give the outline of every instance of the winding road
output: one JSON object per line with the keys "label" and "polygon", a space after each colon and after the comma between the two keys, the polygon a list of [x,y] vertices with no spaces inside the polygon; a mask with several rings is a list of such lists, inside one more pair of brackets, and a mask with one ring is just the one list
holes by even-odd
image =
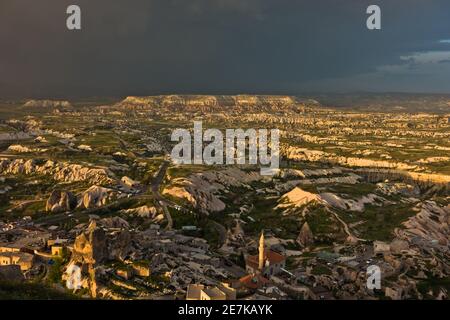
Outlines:
{"label": "winding road", "polygon": [[151,190],[155,198],[156,202],[156,206],[160,207],[163,211],[168,223],[167,222],[166,230],[171,230],[173,227],[173,221],[169,211],[167,207],[173,205],[170,201],[166,200],[161,194],[159,190],[161,184],[164,179],[168,166],[169,168],[170,161],[164,161],[159,170],[156,176],[153,180],[151,186]]}

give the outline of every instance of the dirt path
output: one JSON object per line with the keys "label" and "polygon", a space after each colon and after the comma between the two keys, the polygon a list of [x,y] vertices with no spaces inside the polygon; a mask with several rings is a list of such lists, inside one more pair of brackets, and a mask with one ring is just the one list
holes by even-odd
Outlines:
{"label": "dirt path", "polygon": [[327,210],[328,212],[334,215],[334,216],[343,226],[345,232],[348,236],[349,237],[357,240],[358,241],[368,241],[365,239],[359,238],[352,234],[349,227],[347,223],[340,218],[336,213],[328,209]]}

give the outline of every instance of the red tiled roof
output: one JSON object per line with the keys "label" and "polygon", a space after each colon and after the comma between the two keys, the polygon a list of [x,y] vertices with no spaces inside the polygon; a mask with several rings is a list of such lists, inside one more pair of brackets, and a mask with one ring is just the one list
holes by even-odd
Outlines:
{"label": "red tiled roof", "polygon": [[[265,249],[264,252],[264,263],[266,263],[266,261],[269,261],[269,265],[279,263],[285,260],[285,257],[278,253],[274,251]],[[251,266],[253,268],[258,268],[259,264],[259,255],[251,255],[253,256],[248,256],[247,260],[247,264]]]}
{"label": "red tiled roof", "polygon": [[255,260],[250,257],[248,257],[246,263],[249,266],[255,270],[258,269],[259,265],[258,261],[253,261]]}
{"label": "red tiled roof", "polygon": [[265,258],[272,264],[279,263],[285,260],[285,257],[278,253],[274,251],[270,250],[265,250]]}
{"label": "red tiled roof", "polygon": [[239,282],[244,286],[250,289],[257,289],[263,286],[269,282],[269,280],[261,275],[259,274],[250,274],[248,275],[243,277],[239,279]]}

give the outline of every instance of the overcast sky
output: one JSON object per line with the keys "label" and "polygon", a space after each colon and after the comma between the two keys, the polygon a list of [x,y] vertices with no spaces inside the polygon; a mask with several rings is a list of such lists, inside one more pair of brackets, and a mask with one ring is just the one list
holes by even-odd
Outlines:
{"label": "overcast sky", "polygon": [[[444,0],[169,0],[0,0],[0,97],[113,96],[176,93],[254,93],[299,94],[306,92],[398,91],[450,93],[450,1]],[[78,4],[82,10],[82,31],[69,31],[66,27],[66,9],[69,4]],[[369,31],[366,27],[366,9],[369,4],[378,4],[382,10],[382,31]]]}

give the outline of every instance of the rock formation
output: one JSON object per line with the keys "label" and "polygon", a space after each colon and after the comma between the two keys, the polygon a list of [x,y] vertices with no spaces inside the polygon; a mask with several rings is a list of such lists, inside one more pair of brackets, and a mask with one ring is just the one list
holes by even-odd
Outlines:
{"label": "rock formation", "polygon": [[102,168],[89,168],[76,164],[72,164],[65,162],[56,162],[49,160],[42,163],[36,160],[30,159],[14,159],[0,158],[0,173],[5,174],[25,174],[29,175],[33,174],[46,175],[52,176],[53,179],[62,182],[71,182],[86,181],[95,184],[110,184],[114,182],[113,174],[109,170]]}
{"label": "rock formation", "polygon": [[98,186],[93,186],[88,189],[82,193],[78,206],[78,207],[87,209],[95,207],[99,207],[103,206],[107,204],[111,201],[117,197],[116,193],[114,190]]}
{"label": "rock formation", "polygon": [[89,289],[93,297],[96,297],[98,292],[103,288],[102,276],[104,272],[103,264],[109,261],[119,260],[123,261],[129,254],[131,250],[131,235],[128,230],[129,226],[126,221],[118,217],[113,217],[100,220],[101,221],[92,220],[86,230],[77,236],[74,243],[71,260],[67,266],[75,265],[81,268],[82,274],[82,287]]}
{"label": "rock formation", "polygon": [[296,187],[287,193],[282,196],[276,208],[297,208],[308,204],[312,202],[321,202],[319,195],[315,194],[305,191],[298,187]]}
{"label": "rock formation", "polygon": [[395,239],[391,242],[390,247],[390,249],[392,253],[396,254],[400,254],[401,252],[409,249],[409,245],[407,241],[400,239]]}
{"label": "rock formation", "polygon": [[204,213],[215,212],[221,211],[225,209],[225,204],[219,197],[219,192],[227,192],[229,187],[248,187],[248,183],[263,179],[263,177],[257,173],[253,172],[248,173],[236,168],[231,168],[220,171],[209,171],[190,175],[188,178],[175,179],[172,186],[170,186],[163,191],[164,194],[168,194],[172,196],[186,200],[194,207],[200,210]]}
{"label": "rock formation", "polygon": [[86,264],[90,264],[94,265],[105,261],[108,257],[108,253],[107,240],[106,235],[103,229],[97,226],[97,222],[94,220],[92,220],[89,225],[86,231],[77,236],[75,240],[72,257],[72,260],[77,263]]}
{"label": "rock formation", "polygon": [[7,150],[7,151],[11,152],[20,153],[36,153],[45,152],[49,149],[35,148],[31,148],[29,147],[16,144],[14,145],[10,145]]}
{"label": "rock formation", "polygon": [[296,240],[297,243],[304,248],[309,246],[313,244],[314,242],[314,237],[312,232],[307,222],[305,222],[302,227],[298,236]]}
{"label": "rock formation", "polygon": [[130,227],[129,223],[125,220],[117,216],[113,217],[110,217],[102,219],[99,222],[103,227],[111,229],[129,229]]}
{"label": "rock formation", "polygon": [[51,194],[47,201],[46,206],[46,211],[54,213],[60,212],[64,212],[72,210],[76,207],[77,203],[76,197],[70,192],[63,191],[59,191],[55,190]]}
{"label": "rock formation", "polygon": [[129,215],[136,216],[144,218],[154,218],[157,213],[157,209],[154,207],[152,207],[146,206],[145,205],[140,207],[129,209],[123,210],[122,212]]}
{"label": "rock formation", "polygon": [[398,238],[402,239],[415,244],[422,248],[428,249],[432,248],[445,253],[450,253],[449,245],[450,227],[450,205],[443,207],[432,201],[426,201],[423,203],[418,204],[417,208],[419,211],[416,215],[408,219],[407,221],[403,223],[404,229],[396,229],[395,232]]}
{"label": "rock formation", "polygon": [[163,108],[175,111],[179,110],[188,111],[201,111],[206,112],[226,110],[230,112],[253,111],[276,111],[292,109],[295,110],[304,108],[304,102],[295,97],[289,96],[253,95],[219,96],[197,95],[169,95],[167,96],[158,96],[138,97],[132,96],[128,97],[118,104],[118,106],[126,108],[153,109],[159,109]]}
{"label": "rock formation", "polygon": [[24,107],[48,107],[52,108],[63,107],[68,108],[72,106],[69,101],[48,100],[28,100],[24,105]]}

